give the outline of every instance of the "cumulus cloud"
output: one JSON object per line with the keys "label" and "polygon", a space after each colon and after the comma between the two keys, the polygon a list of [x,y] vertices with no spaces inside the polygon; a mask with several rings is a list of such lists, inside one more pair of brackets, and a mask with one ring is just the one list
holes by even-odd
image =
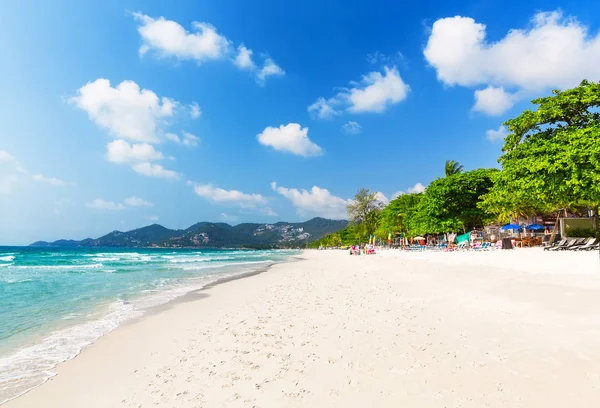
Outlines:
{"label": "cumulus cloud", "polygon": [[382,113],[390,106],[405,100],[410,89],[409,85],[404,82],[399,73],[398,69],[394,66],[390,68],[386,66],[383,73],[376,71],[368,73],[358,82],[352,82],[350,88],[346,88],[339,92],[333,97],[328,99],[321,97],[314,103],[308,107],[308,111],[315,117],[323,119],[328,119],[341,112],[340,110],[336,110],[335,106],[339,106],[349,112],[354,113],[362,113],[367,112]]}
{"label": "cumulus cloud", "polygon": [[[573,18],[563,18],[560,11],[536,13],[532,18],[530,27],[523,29],[512,29],[498,42],[489,42],[486,38],[486,26],[468,17],[458,16],[440,19],[434,23],[424,53],[426,60],[436,71],[438,79],[446,85],[456,85],[468,87],[487,86],[487,92],[480,93],[475,105],[476,109],[485,113],[496,114],[509,108],[515,100],[538,94],[554,87],[563,89],[575,86],[583,79],[596,80],[600,75],[600,34],[593,36],[589,35],[589,29]],[[507,94],[506,88],[511,90],[512,94]]]}
{"label": "cumulus cloud", "polygon": [[290,123],[287,125],[281,125],[277,128],[273,127],[267,127],[264,131],[257,135],[258,142],[263,145],[271,147],[276,150],[287,152],[304,157],[315,156],[322,154],[322,149],[308,138],[308,127],[302,128],[298,123]]}
{"label": "cumulus cloud", "polygon": [[376,192],[375,198],[381,203],[384,205],[386,205],[389,203],[389,199],[382,193],[380,192]]}
{"label": "cumulus cloud", "polygon": [[349,121],[349,122],[343,125],[342,128],[345,133],[350,134],[358,134],[362,131],[362,126],[358,123],[354,121]]}
{"label": "cumulus cloud", "polygon": [[482,90],[476,90],[474,94],[475,98],[475,104],[473,107],[473,111],[481,112],[491,116],[500,115],[512,108],[514,101],[513,95],[509,94],[501,87],[488,86],[488,87]]}
{"label": "cumulus cloud", "polygon": [[255,65],[252,58],[253,51],[249,49],[243,45],[238,46],[238,52],[234,60],[235,65],[242,69],[254,69]]}
{"label": "cumulus cloud", "polygon": [[193,102],[193,103],[189,105],[190,115],[193,119],[196,119],[200,117],[201,115],[201,110],[199,106],[196,102]]}
{"label": "cumulus cloud", "polygon": [[167,118],[172,117],[178,102],[172,99],[164,97],[160,98],[152,91],[147,89],[142,89],[133,81],[124,81],[115,87],[111,87],[110,80],[101,78],[82,86],[71,100],[76,106],[86,112],[91,120],[99,126],[108,130],[111,135],[136,142],[154,143],[159,141],[162,133],[161,127]]}
{"label": "cumulus cloud", "polygon": [[266,198],[259,194],[249,194],[236,190],[227,190],[208,184],[203,185],[194,185],[194,192],[199,196],[215,202],[230,203],[235,203],[245,208],[252,208],[257,205],[264,204],[267,202]]}
{"label": "cumulus cloud", "polygon": [[176,21],[168,20],[163,17],[155,18],[139,13],[133,13],[135,20],[139,23],[138,30],[143,43],[139,50],[141,56],[151,52],[162,58],[175,58],[179,60],[191,60],[201,63],[212,60],[219,60],[228,57],[239,69],[252,71],[258,83],[263,84],[269,76],[281,76],[285,74],[284,70],[280,67],[269,57],[264,57],[263,67],[258,67],[253,60],[253,51],[241,43],[234,52],[232,42],[218,32],[213,25],[203,22],[192,22],[193,32],[188,31]]}
{"label": "cumulus cloud", "polygon": [[62,180],[52,177],[48,177],[42,174],[36,174],[32,176],[33,180],[34,180],[41,183],[46,184],[53,186],[63,186],[68,184],[68,183]]}
{"label": "cumulus cloud", "polygon": [[340,101],[334,98],[327,99],[320,97],[315,102],[308,107],[308,111],[313,118],[324,119],[330,119],[337,115],[341,114],[342,112],[336,109],[335,106],[340,104]]}
{"label": "cumulus cloud", "polygon": [[359,86],[350,89],[348,95],[348,99],[350,103],[348,110],[355,113],[364,112],[376,112],[380,113],[385,111],[389,105],[395,104],[405,99],[410,88],[401,78],[396,67],[391,68],[385,67],[383,76],[380,72],[372,72],[364,76]]}
{"label": "cumulus cloud", "polygon": [[502,140],[509,134],[508,130],[505,126],[501,126],[496,130],[491,129],[486,131],[486,136],[489,141],[493,142],[498,140]]}
{"label": "cumulus cloud", "polygon": [[426,190],[426,186],[421,183],[417,183],[412,187],[411,187],[404,191],[398,191],[392,195],[392,198],[395,198],[401,195],[408,194],[422,193]]}
{"label": "cumulus cloud", "polygon": [[133,165],[132,168],[136,173],[147,176],[151,177],[162,178],[172,180],[176,180],[180,178],[180,174],[172,170],[165,169],[164,167],[158,164],[154,164],[149,162],[141,162]]}
{"label": "cumulus cloud", "polygon": [[122,210],[125,208],[122,203],[117,203],[109,201],[106,201],[102,199],[96,199],[86,203],[85,202],[85,206],[92,209],[103,210],[109,210],[111,211]]}
{"label": "cumulus cloud", "polygon": [[271,76],[281,76],[285,75],[285,71],[274,62],[271,58],[267,58],[264,62],[263,67],[257,72],[256,76],[259,83],[264,84],[267,78]]}
{"label": "cumulus cloud", "polygon": [[333,195],[326,189],[321,188],[317,186],[313,186],[311,190],[301,189],[301,190],[279,186],[275,182],[271,182],[271,189],[289,200],[296,209],[299,215],[311,214],[328,218],[339,219],[344,219],[346,216],[346,206],[353,201],[349,199],[344,199]]}
{"label": "cumulus cloud", "polygon": [[172,57],[183,60],[193,60],[201,62],[223,58],[228,52],[230,42],[223,36],[219,34],[214,26],[203,22],[192,22],[193,32],[189,32],[177,22],[160,17],[153,18],[141,13],[133,13],[134,19],[139,22],[138,31],[143,42],[139,50],[140,55],[144,55],[149,52],[154,52],[160,57]]}
{"label": "cumulus cloud", "polygon": [[125,203],[127,206],[134,207],[149,207],[154,205],[150,202],[141,198],[134,196],[132,196],[125,199]]}
{"label": "cumulus cloud", "polygon": [[111,162],[124,164],[129,163],[146,162],[160,160],[164,158],[163,154],[155,149],[152,145],[146,143],[130,144],[124,140],[120,139],[109,143],[107,145],[106,159]]}

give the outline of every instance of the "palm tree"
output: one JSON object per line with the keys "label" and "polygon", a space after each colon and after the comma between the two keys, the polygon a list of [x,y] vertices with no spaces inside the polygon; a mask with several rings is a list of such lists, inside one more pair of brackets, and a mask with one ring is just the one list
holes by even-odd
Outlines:
{"label": "palm tree", "polygon": [[447,160],[445,163],[445,177],[461,173],[464,169],[462,165],[460,165],[457,161],[453,160]]}

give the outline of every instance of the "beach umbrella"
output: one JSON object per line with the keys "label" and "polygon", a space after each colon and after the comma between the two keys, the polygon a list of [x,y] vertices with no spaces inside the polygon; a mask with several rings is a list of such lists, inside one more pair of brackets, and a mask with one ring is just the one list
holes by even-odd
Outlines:
{"label": "beach umbrella", "polygon": [[537,224],[532,224],[525,227],[528,230],[537,231],[544,230],[544,226]]}
{"label": "beach umbrella", "polygon": [[415,240],[425,240],[426,238],[421,236],[417,236],[417,237],[412,238]]}
{"label": "beach umbrella", "polygon": [[522,229],[521,226],[513,224],[507,224],[500,228],[502,230],[520,230]]}

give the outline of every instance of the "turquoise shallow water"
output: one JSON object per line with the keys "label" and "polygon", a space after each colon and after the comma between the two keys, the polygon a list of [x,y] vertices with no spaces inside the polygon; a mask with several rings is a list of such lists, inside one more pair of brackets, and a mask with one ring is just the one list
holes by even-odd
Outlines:
{"label": "turquoise shallow water", "polygon": [[52,369],[60,362],[73,357],[84,347],[130,318],[140,316],[146,308],[164,303],[225,276],[236,275],[282,261],[297,252],[291,251],[191,250],[154,249],[64,249],[0,247],[0,354],[0,404],[42,383],[53,375]]}

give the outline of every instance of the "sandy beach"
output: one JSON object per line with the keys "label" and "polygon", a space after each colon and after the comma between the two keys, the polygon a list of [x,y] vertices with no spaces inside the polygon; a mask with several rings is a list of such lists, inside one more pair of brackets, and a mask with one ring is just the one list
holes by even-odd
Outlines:
{"label": "sandy beach", "polygon": [[509,251],[447,253],[384,251],[374,256],[350,256],[344,251],[306,251],[300,256],[303,260],[275,265],[265,273],[221,284],[186,296],[104,336],[74,359],[59,365],[56,376],[43,385],[4,405],[8,408],[29,407],[331,407],[600,407],[600,265],[598,253],[545,253],[538,248]]}

